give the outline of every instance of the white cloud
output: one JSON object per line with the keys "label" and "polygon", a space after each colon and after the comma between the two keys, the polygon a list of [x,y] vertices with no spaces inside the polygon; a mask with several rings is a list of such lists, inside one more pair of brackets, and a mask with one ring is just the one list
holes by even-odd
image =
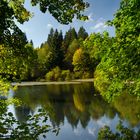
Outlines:
{"label": "white cloud", "polygon": [[95,22],[100,22],[103,21],[101,22],[105,21],[105,19],[101,17]]}
{"label": "white cloud", "polygon": [[74,129],[74,131],[75,135],[80,136],[82,134],[81,130],[77,128],[78,129]]}
{"label": "white cloud", "polygon": [[104,30],[108,27],[105,23],[105,19],[101,18],[100,19],[96,21],[94,26],[90,27],[90,29],[96,31],[96,32],[100,32]]}
{"label": "white cloud", "polygon": [[104,23],[102,22],[100,22],[96,24],[93,28],[94,29],[98,29],[103,27],[104,25]]}
{"label": "white cloud", "polygon": [[52,28],[54,26],[52,24],[48,23],[47,26],[47,28]]}
{"label": "white cloud", "polygon": [[110,125],[110,121],[108,120],[98,120],[97,123],[99,127],[104,127],[105,125],[109,126]]}
{"label": "white cloud", "polygon": [[102,120],[98,120],[97,123],[99,127],[104,127],[106,125]]}
{"label": "white cloud", "polygon": [[88,133],[92,135],[92,136],[96,136],[96,131],[95,133],[96,129],[97,128],[88,128]]}

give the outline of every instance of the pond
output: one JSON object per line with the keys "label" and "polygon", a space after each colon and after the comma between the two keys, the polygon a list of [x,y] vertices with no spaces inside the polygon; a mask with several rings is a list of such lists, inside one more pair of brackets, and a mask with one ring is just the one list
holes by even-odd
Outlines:
{"label": "pond", "polygon": [[[113,103],[109,103],[105,101],[95,89],[92,82],[84,82],[80,84],[50,85],[26,86],[22,86],[17,89],[18,90],[11,95],[21,100],[23,104],[19,108],[13,105],[9,106],[9,110],[13,112],[16,118],[21,122],[26,121],[28,115],[36,113],[37,109],[41,107],[47,111],[48,118],[48,124],[52,125],[52,126],[61,128],[57,136],[53,133],[46,134],[48,140],[96,140],[98,133],[99,129],[105,125],[108,125],[112,131],[115,131],[116,126],[121,119],[124,125],[131,128],[140,129],[140,102],[133,96],[125,94],[117,98]],[[44,139],[41,137],[39,138],[42,140]]]}

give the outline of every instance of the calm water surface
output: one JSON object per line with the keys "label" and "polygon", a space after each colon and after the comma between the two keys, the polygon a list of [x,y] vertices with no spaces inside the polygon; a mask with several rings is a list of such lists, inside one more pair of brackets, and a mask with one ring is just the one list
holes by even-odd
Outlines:
{"label": "calm water surface", "polygon": [[[75,84],[65,85],[57,85],[35,86],[27,86],[19,87],[17,91],[12,95],[20,100],[24,103],[21,107],[9,106],[9,110],[13,112],[16,118],[20,121],[26,121],[28,114],[34,114],[40,106],[45,109],[48,113],[49,118],[48,123],[55,127],[61,128],[57,137],[54,133],[47,133],[47,140],[96,140],[97,138],[98,130],[105,125],[111,126],[112,131],[115,131],[116,124],[121,120],[123,121],[124,125],[136,129],[140,128],[140,101],[137,101],[135,97],[128,95],[124,95],[116,99],[113,103],[109,104],[98,94],[94,88],[93,83],[84,83],[80,84],[73,85]],[[40,137],[41,140],[44,139]]]}

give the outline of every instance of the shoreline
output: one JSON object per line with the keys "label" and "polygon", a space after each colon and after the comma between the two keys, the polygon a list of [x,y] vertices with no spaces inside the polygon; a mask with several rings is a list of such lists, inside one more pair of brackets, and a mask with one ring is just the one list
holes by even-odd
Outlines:
{"label": "shoreline", "polygon": [[57,85],[72,84],[79,84],[87,82],[93,82],[93,78],[91,79],[79,79],[68,81],[57,81],[43,82],[24,82],[18,83],[14,82],[16,83],[11,83],[12,86],[31,86],[46,85]]}

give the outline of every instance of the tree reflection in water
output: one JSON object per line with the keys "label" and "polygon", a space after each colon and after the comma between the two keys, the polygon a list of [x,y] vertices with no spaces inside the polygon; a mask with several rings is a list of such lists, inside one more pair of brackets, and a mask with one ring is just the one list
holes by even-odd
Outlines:
{"label": "tree reflection in water", "polygon": [[82,83],[84,84],[68,85],[55,85],[37,86],[33,86],[19,87],[17,91],[16,92],[15,97],[21,99],[24,104],[25,105],[19,108],[15,108],[17,118],[20,121],[26,120],[26,116],[30,113],[35,111],[38,106],[40,106],[45,109],[48,113],[48,114],[50,121],[53,125],[53,126],[57,126],[61,129],[60,125],[65,123],[64,122],[65,118],[66,118],[71,127],[76,129],[80,121],[80,123],[84,129],[86,128],[90,120],[94,120],[96,121],[100,120],[103,116],[105,116],[111,120],[115,118],[116,114],[121,120],[127,120],[128,123],[132,126],[138,126],[140,123],[140,103],[134,96],[128,95],[123,94],[122,97],[118,97],[115,101],[109,104],[104,100],[94,88],[93,83]]}

